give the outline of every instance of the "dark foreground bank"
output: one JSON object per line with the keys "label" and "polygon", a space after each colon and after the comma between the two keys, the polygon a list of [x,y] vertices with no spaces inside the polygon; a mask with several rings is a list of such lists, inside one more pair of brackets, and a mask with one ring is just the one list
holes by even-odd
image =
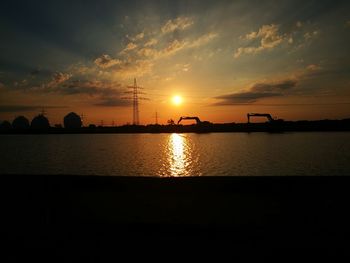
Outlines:
{"label": "dark foreground bank", "polygon": [[25,251],[32,253],[41,249],[51,252],[51,257],[63,258],[72,251],[79,256],[103,256],[103,251],[109,248],[120,252],[127,248],[145,247],[153,249],[176,246],[191,248],[206,247],[235,248],[243,246],[253,249],[278,248],[320,248],[324,251],[336,248],[338,252],[348,248],[350,228],[349,204],[350,196],[348,177],[241,177],[161,178],[57,176],[36,176],[2,175],[0,179],[1,205],[1,242],[6,245],[2,248],[14,259]]}

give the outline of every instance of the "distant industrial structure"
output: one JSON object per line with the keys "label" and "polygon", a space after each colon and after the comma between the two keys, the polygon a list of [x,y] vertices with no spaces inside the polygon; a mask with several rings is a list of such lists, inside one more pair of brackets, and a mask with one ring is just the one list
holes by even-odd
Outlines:
{"label": "distant industrial structure", "polygon": [[272,118],[271,114],[267,113],[248,113],[247,116],[247,123],[250,123],[250,118],[253,117],[266,117],[270,123],[277,122],[281,122],[284,120],[282,119],[276,119]]}
{"label": "distant industrial structure", "polygon": [[195,120],[197,125],[210,124],[210,122],[206,121],[202,121],[198,118],[200,117],[195,116],[195,117],[182,116],[182,118],[181,116],[177,123],[179,125],[182,120]]}
{"label": "distant industrial structure", "polygon": [[[350,131],[350,118],[339,120],[327,120],[308,121],[304,120],[300,121],[284,121],[281,119],[274,118],[268,113],[247,113],[248,123],[212,123],[208,121],[202,121],[198,116],[181,116],[177,122],[177,126],[173,119],[169,119],[166,125],[158,125],[158,111],[156,114],[156,124],[140,125],[132,125],[128,124],[115,127],[113,121],[111,126],[105,126],[102,119],[100,125],[91,124],[87,126],[83,126],[81,116],[72,111],[64,117],[64,128],[60,123],[50,127],[49,120],[41,113],[34,117],[30,123],[26,117],[22,116],[18,116],[13,120],[12,124],[8,121],[4,121],[0,122],[0,134],[41,134],[58,134],[81,133],[176,133],[193,132],[197,133],[220,132],[271,132],[304,131]],[[262,123],[250,123],[252,117],[265,117],[269,121]],[[184,120],[193,120],[197,123],[189,123],[189,125],[181,125]]]}
{"label": "distant industrial structure", "polygon": [[39,114],[32,119],[31,124],[31,128],[36,129],[46,129],[50,128],[50,124],[48,119],[43,115],[45,114]]}
{"label": "distant industrial structure", "polygon": [[132,95],[133,103],[133,125],[139,125],[139,102],[138,93],[139,93],[138,89],[139,87],[137,85],[136,78],[134,78],[134,85],[127,88],[131,88],[133,96]]}
{"label": "distant industrial structure", "polygon": [[126,87],[133,90],[130,92],[125,92],[127,93],[131,93],[132,95],[132,97],[131,98],[129,97],[126,99],[132,99],[133,103],[133,117],[132,124],[135,125],[140,125],[140,119],[139,114],[140,116],[139,107],[139,101],[142,100],[148,100],[148,98],[142,97],[140,97],[140,94],[146,94],[143,92],[139,90],[144,88],[137,85],[137,83],[136,78],[134,78],[134,84],[135,85]]}
{"label": "distant industrial structure", "polygon": [[27,118],[23,116],[19,116],[15,118],[12,123],[12,127],[15,129],[28,129],[30,126],[29,122]]}
{"label": "distant industrial structure", "polygon": [[77,114],[73,112],[71,112],[65,116],[64,119],[64,127],[67,128],[72,129],[81,128],[82,126],[82,122],[81,117]]}

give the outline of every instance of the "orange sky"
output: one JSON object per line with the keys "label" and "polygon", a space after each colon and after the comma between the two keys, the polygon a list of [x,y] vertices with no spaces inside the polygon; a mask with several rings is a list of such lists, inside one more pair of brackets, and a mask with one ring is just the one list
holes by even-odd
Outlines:
{"label": "orange sky", "polygon": [[[2,8],[0,17],[3,35],[0,48],[7,51],[0,54],[0,120],[13,120],[15,116],[23,115],[31,119],[44,108],[51,124],[62,123],[63,117],[71,111],[84,115],[84,125],[94,123],[107,125],[132,123],[132,102],[128,87],[136,77],[139,86],[143,87],[139,107],[141,124],[155,123],[155,115],[157,110],[159,123],[166,124],[169,119],[177,121],[180,116],[197,116],[201,119],[217,123],[228,122],[245,122],[247,112],[263,112],[287,120],[341,119],[350,117],[350,52],[350,17],[347,11],[350,5],[347,1],[323,2],[286,1],[279,3],[272,1],[261,3],[242,1],[194,1],[190,3],[181,1],[135,3],[131,1],[102,1],[98,8],[90,3],[82,4],[63,1],[58,3],[42,3],[39,9],[35,4],[23,3],[20,10],[16,4],[8,3]],[[183,102],[177,106],[171,101],[174,95],[182,96]]]}

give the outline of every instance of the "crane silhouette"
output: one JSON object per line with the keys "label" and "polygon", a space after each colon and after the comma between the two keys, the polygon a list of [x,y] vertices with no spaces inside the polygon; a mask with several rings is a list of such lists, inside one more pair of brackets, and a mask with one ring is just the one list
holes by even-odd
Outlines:
{"label": "crane silhouette", "polygon": [[250,123],[250,117],[266,117],[270,123],[275,122],[280,122],[284,120],[280,119],[276,120],[272,118],[271,114],[265,113],[248,113],[247,115],[248,123]]}
{"label": "crane silhouette", "polygon": [[200,124],[202,123],[200,119],[197,117],[193,117],[183,116],[178,120],[177,124],[181,124],[179,123],[183,120],[196,120],[196,124]]}

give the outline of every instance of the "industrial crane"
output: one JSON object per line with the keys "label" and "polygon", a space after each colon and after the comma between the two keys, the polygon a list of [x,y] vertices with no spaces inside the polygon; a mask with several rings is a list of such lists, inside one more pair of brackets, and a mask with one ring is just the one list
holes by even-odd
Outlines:
{"label": "industrial crane", "polygon": [[266,117],[270,123],[275,122],[280,122],[284,121],[282,119],[278,119],[278,120],[273,119],[271,115],[267,113],[249,113],[247,114],[248,122],[249,124],[250,122],[250,117]]}

